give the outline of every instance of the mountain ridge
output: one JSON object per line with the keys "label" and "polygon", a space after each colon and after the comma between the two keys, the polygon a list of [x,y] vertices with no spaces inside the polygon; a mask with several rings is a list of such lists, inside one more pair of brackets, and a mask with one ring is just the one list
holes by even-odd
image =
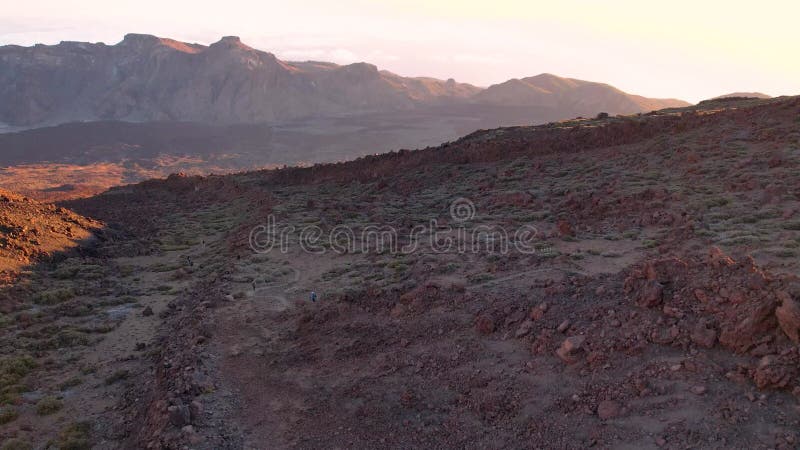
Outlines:
{"label": "mountain ridge", "polygon": [[[35,127],[75,121],[113,120],[140,121],[184,121],[234,123],[278,122],[308,117],[321,117],[408,110],[435,105],[477,104],[481,105],[546,106],[563,112],[564,117],[601,112],[625,114],[689,104],[675,100],[650,99],[626,93],[609,85],[544,74],[482,88],[465,83],[428,77],[404,77],[365,62],[342,65],[317,61],[295,62],[283,61],[271,53],[248,46],[235,36],[226,36],[208,46],[144,34],[130,33],[116,44],[64,41],[55,45],[38,44],[31,47],[9,45],[0,47],[0,122],[12,126]],[[518,85],[521,95],[503,94],[509,83]],[[539,91],[543,86],[550,88],[548,93]],[[519,105],[519,97],[529,101]]]}

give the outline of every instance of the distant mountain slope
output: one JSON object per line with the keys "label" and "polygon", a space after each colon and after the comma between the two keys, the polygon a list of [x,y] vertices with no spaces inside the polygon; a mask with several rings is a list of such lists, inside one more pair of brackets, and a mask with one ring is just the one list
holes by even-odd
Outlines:
{"label": "distant mountain slope", "polygon": [[711,100],[717,99],[732,98],[748,98],[769,99],[773,97],[759,92],[735,92],[715,97]]}
{"label": "distant mountain slope", "polygon": [[672,107],[690,106],[688,102],[674,99],[655,99],[629,94],[606,84],[561,77],[545,73],[536,76],[520,79],[513,79],[490,87],[474,96],[474,101],[485,104],[519,106],[544,106],[565,111],[570,111],[578,115],[591,115],[602,111],[612,114],[628,114]]}
{"label": "distant mountain slope", "polygon": [[11,45],[0,47],[0,125],[16,127],[35,127],[75,121],[117,120],[132,121],[183,121],[223,123],[252,123],[275,122],[311,117],[329,117],[379,112],[410,111],[433,106],[459,107],[465,104],[510,107],[535,107],[545,109],[562,118],[606,112],[613,113],[631,113],[687,104],[676,100],[659,100],[630,95],[604,84],[562,78],[546,74],[496,85],[485,90],[468,84],[423,77],[403,77],[363,62],[342,66],[324,62],[285,62],[266,52],[248,47],[236,37],[226,37],[208,46],[139,34],[129,34],[118,44],[72,42],[24,47]]}

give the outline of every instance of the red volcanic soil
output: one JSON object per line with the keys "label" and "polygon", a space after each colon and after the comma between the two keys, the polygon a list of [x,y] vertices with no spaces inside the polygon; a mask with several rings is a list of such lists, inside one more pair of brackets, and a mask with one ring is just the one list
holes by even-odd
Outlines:
{"label": "red volcanic soil", "polygon": [[[36,284],[18,312],[39,311],[27,326],[7,323],[1,331],[21,343],[7,357],[26,351],[38,364],[13,384],[21,392],[4,410],[16,413],[0,437],[39,444],[48,436],[66,443],[70,430],[86,442],[116,447],[185,448],[795,448],[799,440],[800,239],[800,100],[786,99],[705,102],[702,106],[638,116],[569,121],[542,126],[480,131],[442,147],[370,157],[347,163],[209,177],[174,176],[120,188],[63,206],[104,222],[106,235],[91,261],[70,258],[29,274]],[[422,238],[413,252],[336,250],[331,242],[301,247],[302,229],[325,234],[346,225],[356,235],[373,227],[393,227],[404,245],[411,231],[434,220],[457,231],[536,229],[531,251],[494,252],[485,233],[474,251],[444,251]],[[286,233],[285,247],[258,254],[248,245],[252,230],[271,214]],[[34,293],[66,288],[65,270],[71,267],[86,290],[70,299],[43,303]],[[59,390],[60,380],[90,361],[94,364],[80,386]],[[57,413],[37,415],[38,403],[50,395],[62,404]],[[47,333],[65,329],[99,339],[60,340]],[[114,317],[122,306],[131,312],[97,332],[97,317]],[[450,214],[453,202],[470,206],[468,218]],[[101,393],[114,402],[89,401]],[[75,428],[80,417],[95,425]]]}

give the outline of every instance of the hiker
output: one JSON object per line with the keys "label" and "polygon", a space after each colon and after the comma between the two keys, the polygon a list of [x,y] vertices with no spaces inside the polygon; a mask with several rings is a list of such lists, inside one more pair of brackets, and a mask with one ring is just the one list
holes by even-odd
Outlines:
{"label": "hiker", "polygon": [[189,266],[193,266],[193,263],[189,255],[187,255],[186,258],[187,262]]}
{"label": "hiker", "polygon": [[310,299],[312,302],[316,302],[317,298],[317,295],[315,291],[312,291],[310,294]]}
{"label": "hiker", "polygon": [[253,291],[257,290],[256,289],[256,280],[253,280],[252,283]]}

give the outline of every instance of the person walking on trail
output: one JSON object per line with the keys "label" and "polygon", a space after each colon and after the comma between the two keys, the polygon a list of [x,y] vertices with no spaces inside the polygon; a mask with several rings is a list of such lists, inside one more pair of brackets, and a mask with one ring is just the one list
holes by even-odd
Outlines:
{"label": "person walking on trail", "polygon": [[317,295],[315,291],[312,291],[310,294],[310,298],[311,302],[316,302],[317,299]]}

